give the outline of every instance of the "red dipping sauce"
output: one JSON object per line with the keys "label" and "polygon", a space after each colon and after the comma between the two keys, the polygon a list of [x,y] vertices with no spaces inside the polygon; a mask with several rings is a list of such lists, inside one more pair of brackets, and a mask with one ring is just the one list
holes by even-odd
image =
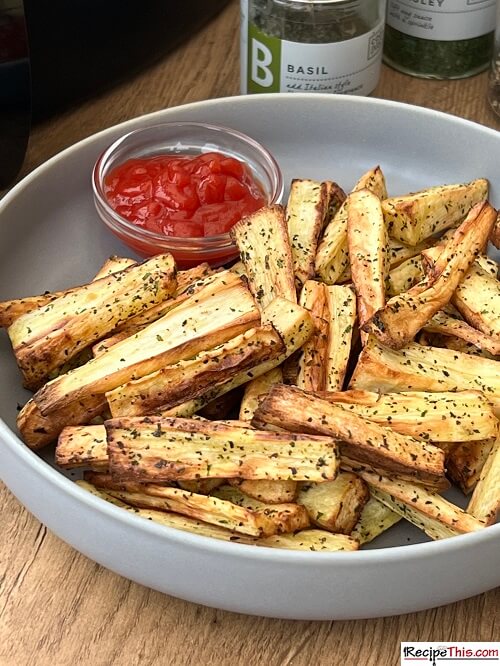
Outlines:
{"label": "red dipping sauce", "polygon": [[211,237],[227,233],[239,219],[261,208],[267,201],[263,188],[254,178],[249,168],[241,161],[215,151],[194,156],[170,154],[151,157],[130,159],[111,170],[104,180],[104,193],[109,204],[116,212],[132,224],[157,234],[185,238]]}

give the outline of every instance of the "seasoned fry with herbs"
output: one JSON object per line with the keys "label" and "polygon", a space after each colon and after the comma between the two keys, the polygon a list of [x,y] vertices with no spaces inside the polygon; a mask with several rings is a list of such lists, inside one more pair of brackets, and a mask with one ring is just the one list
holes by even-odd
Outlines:
{"label": "seasoned fry with herbs", "polygon": [[269,504],[279,504],[283,503],[294,502],[297,494],[297,482],[292,480],[257,480],[229,479],[229,484],[240,489],[242,493],[262,502]]}
{"label": "seasoned fry with herbs", "polygon": [[376,499],[371,496],[362,509],[360,518],[351,533],[351,537],[355,539],[362,545],[371,541],[401,520],[401,516],[390,509]]}
{"label": "seasoned fry with herbs", "polygon": [[358,304],[357,308],[360,328],[373,316],[376,311],[384,307],[385,301],[385,281],[388,264],[387,253],[388,238],[380,200],[373,192],[365,189],[352,193],[348,199],[348,222],[347,229],[349,256],[352,278],[358,299]]}
{"label": "seasoned fry with herbs", "polygon": [[433,539],[440,539],[483,529],[486,527],[486,523],[476,519],[439,495],[431,493],[422,487],[400,480],[395,480],[363,470],[354,470],[369,484],[371,495],[392,510],[421,529]]}
{"label": "seasoned fry with herbs", "polygon": [[73,468],[86,467],[95,470],[104,471],[108,469],[108,461],[106,431],[104,425],[90,425],[88,426],[69,426],[64,428],[60,434],[58,440],[55,453],[55,460],[57,465],[62,468]]}
{"label": "seasoned fry with herbs", "polygon": [[484,179],[478,179],[466,184],[448,185],[434,187],[404,196],[388,198],[382,204],[384,215],[390,236],[409,245],[416,245],[434,234],[454,226],[463,220],[474,205],[484,201],[488,194],[488,182]]}
{"label": "seasoned fry with herbs", "polygon": [[359,543],[354,539],[348,536],[341,534],[334,534],[317,529],[308,529],[292,534],[285,534],[259,539],[255,545],[260,546],[295,550],[321,552],[354,551],[359,550]]}
{"label": "seasoned fry with herbs", "polygon": [[283,207],[276,205],[263,208],[238,222],[231,231],[231,236],[238,246],[248,279],[250,288],[261,308],[266,308],[277,296],[297,303],[291,247]]}
{"label": "seasoned fry with herbs", "polygon": [[493,524],[500,510],[500,438],[499,436],[491,449],[487,459],[483,467],[469,504],[466,511],[480,520],[484,520],[487,525]]}
{"label": "seasoned fry with herbs", "polygon": [[382,394],[365,390],[350,390],[342,392],[327,392],[319,394],[322,399],[327,400],[374,422],[403,434],[435,443],[448,442],[471,442],[495,437],[498,430],[498,422],[486,397],[478,391],[438,392],[426,392],[420,391]]}
{"label": "seasoned fry with herbs", "polygon": [[431,392],[481,390],[492,405],[496,415],[500,417],[500,366],[498,361],[471,355],[454,350],[423,346],[413,342],[400,350],[394,350],[379,343],[375,337],[371,336],[362,351],[349,386],[351,388],[385,393],[411,391],[427,391]]}
{"label": "seasoned fry with herbs", "polygon": [[447,454],[446,463],[448,477],[457,485],[459,486],[464,494],[468,494],[472,491],[479,479],[482,470],[496,439],[489,439],[460,443],[453,447],[451,451]]}
{"label": "seasoned fry with herbs", "polygon": [[369,497],[369,492],[365,483],[357,475],[347,472],[339,472],[335,480],[321,483],[309,484],[302,484],[297,497],[297,503],[305,507],[312,522],[319,527],[337,533],[350,534],[360,517],[363,508]]}
{"label": "seasoned fry with herbs", "polygon": [[192,296],[182,305],[176,308],[131,337],[113,346],[105,353],[91,360],[86,364],[48,383],[34,397],[42,413],[48,413],[72,401],[111,390],[132,379],[139,378],[156,371],[165,366],[191,357],[204,350],[212,348],[259,324],[260,314],[242,278],[227,273],[226,283],[209,286]]}
{"label": "seasoned fry with herbs", "polygon": [[232,427],[222,423],[184,419],[173,419],[157,417],[115,419],[105,422],[107,434],[110,472],[117,479],[127,481],[164,481],[209,478],[228,478],[320,481],[334,479],[339,465],[336,445],[332,437],[275,433],[240,427]]}
{"label": "seasoned fry with herbs", "polygon": [[[324,283],[331,285],[337,283],[349,264],[347,232],[349,197],[341,206],[336,214],[328,224],[326,228],[322,239],[319,244],[315,262],[315,270]],[[372,192],[380,199],[386,198],[387,194],[384,175],[378,166],[363,175],[353,188],[353,192],[366,189]]]}
{"label": "seasoned fry with herbs", "polygon": [[265,395],[271,387],[276,384],[282,383],[283,379],[283,373],[281,367],[277,367],[272,369],[260,376],[252,380],[246,384],[244,394],[240,405],[239,416],[240,420],[250,422],[258,406]]}
{"label": "seasoned fry with herbs", "polygon": [[[500,346],[500,281],[486,271],[476,263],[470,269],[465,277],[457,287],[452,299],[453,304],[469,324],[491,338]],[[487,350],[495,354],[500,353]]]}
{"label": "seasoned fry with herbs", "polygon": [[314,323],[314,333],[303,346],[298,365],[297,385],[305,390],[322,390],[326,384],[326,370],[325,361],[327,355],[329,332],[329,313],[325,285],[312,280],[307,280],[304,285],[300,294],[299,303],[310,312]]}
{"label": "seasoned fry with herbs", "polygon": [[330,208],[330,193],[334,187],[338,187],[333,183],[310,180],[293,179],[291,185],[290,192],[286,208],[286,218],[291,246],[294,271],[296,281],[298,288],[314,276],[314,265],[317,246],[319,238],[324,226],[327,222]]}
{"label": "seasoned fry with herbs", "polygon": [[395,296],[409,290],[419,282],[424,279],[425,274],[420,256],[415,256],[403,262],[393,269],[389,271],[386,282],[387,294],[390,296]]}
{"label": "seasoned fry with herbs", "polygon": [[428,322],[431,317],[449,302],[462,278],[466,274],[479,252],[486,242],[496,216],[496,211],[486,202],[473,207],[464,221],[444,248],[436,263],[434,275],[423,280],[408,291],[391,298],[383,308],[378,310],[362,328],[367,332],[373,334],[383,343],[398,350],[413,339],[418,331]]}
{"label": "seasoned fry with herbs", "polygon": [[[436,333],[462,339],[464,342],[472,344],[479,350],[485,351],[494,356],[500,355],[500,335],[496,338],[477,330],[462,320],[455,318],[442,311],[436,313],[425,326],[424,330],[432,333]],[[494,309],[494,304],[491,300],[491,308]]]}
{"label": "seasoned fry with herbs", "polygon": [[444,474],[444,452],[436,447],[424,442],[388,429],[339,406],[318,398],[295,387],[281,385],[273,387],[257,410],[252,423],[256,426],[277,425],[293,432],[312,433],[330,436],[339,441],[342,455],[384,470],[401,478],[415,480],[428,486],[443,487],[448,486]]}

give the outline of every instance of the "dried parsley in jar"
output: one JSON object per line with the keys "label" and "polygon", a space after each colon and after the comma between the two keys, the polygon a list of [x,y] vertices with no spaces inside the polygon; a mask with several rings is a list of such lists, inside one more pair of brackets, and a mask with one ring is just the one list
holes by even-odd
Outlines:
{"label": "dried parsley in jar", "polygon": [[488,67],[492,53],[496,16],[496,0],[388,0],[384,52],[384,62],[405,73],[424,78],[449,79],[463,78],[479,73]]}
{"label": "dried parsley in jar", "polygon": [[370,94],[378,82],[381,62],[386,0],[241,0],[241,87],[243,93],[286,92],[306,92]]}

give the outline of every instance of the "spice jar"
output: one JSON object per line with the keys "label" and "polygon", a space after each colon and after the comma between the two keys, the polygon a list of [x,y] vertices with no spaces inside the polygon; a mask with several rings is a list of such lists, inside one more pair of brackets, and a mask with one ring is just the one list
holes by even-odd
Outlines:
{"label": "spice jar", "polygon": [[493,110],[500,116],[500,4],[499,2],[497,12],[497,26],[495,34],[494,46],[488,85],[488,98]]}
{"label": "spice jar", "polygon": [[496,18],[496,0],[388,0],[384,52],[384,62],[396,69],[411,75],[425,78],[448,79],[464,78],[479,73],[487,68],[491,58]]}
{"label": "spice jar", "polygon": [[381,62],[386,0],[241,0],[241,88],[243,93],[294,92],[348,93],[362,95],[370,93],[378,82]]}

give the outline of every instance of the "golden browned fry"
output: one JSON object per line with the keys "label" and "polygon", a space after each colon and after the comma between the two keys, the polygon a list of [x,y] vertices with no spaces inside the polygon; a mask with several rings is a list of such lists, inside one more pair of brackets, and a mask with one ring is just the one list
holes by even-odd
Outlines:
{"label": "golden browned fry", "polygon": [[213,490],[226,482],[226,479],[201,479],[197,480],[181,480],[176,483],[181,488],[190,492],[202,494],[210,494]]}
{"label": "golden browned fry", "polygon": [[[444,335],[436,333],[425,332],[426,345],[438,348],[444,348],[461,352],[470,355],[482,356],[494,360],[498,360],[498,357],[492,355],[485,350],[481,350],[476,346],[454,335]],[[422,338],[422,331],[419,335],[419,343],[423,345]]]}
{"label": "golden browned fry", "polygon": [[9,327],[8,332],[18,364],[23,374],[26,388],[37,389],[54,369],[64,364],[84,348],[141,310],[148,308],[172,293],[176,286],[175,266],[172,256],[168,254],[157,256],[139,265],[135,265],[71,291],[43,307],[21,316]]}
{"label": "golden browned fry", "polygon": [[341,471],[333,481],[311,484],[302,484],[297,497],[297,503],[305,507],[312,523],[326,530],[337,533],[350,534],[360,517],[363,508],[369,497],[368,487],[361,478],[352,473]]}
{"label": "golden browned fry", "polygon": [[314,331],[312,335],[302,348],[302,353],[299,359],[299,369],[297,379],[297,385],[305,390],[317,391],[325,389],[326,379],[326,367],[325,360],[327,356],[329,329],[329,316],[325,285],[313,280],[307,280],[304,284],[300,294],[299,303],[310,312],[314,323]]}
{"label": "golden browned fry", "polygon": [[240,276],[246,276],[246,272],[244,263],[240,260],[230,267],[230,271],[235,273]]}
{"label": "golden browned fry", "polygon": [[470,267],[487,239],[497,212],[486,202],[473,207],[462,224],[455,232],[451,240],[447,243],[435,265],[436,274],[423,280],[408,291],[391,298],[384,307],[376,312],[369,322],[363,326],[363,330],[373,334],[383,343],[394,348],[399,349],[414,338],[416,334],[429,320],[437,312],[449,302],[459,283]]}
{"label": "golden browned fry", "polygon": [[488,182],[484,179],[478,179],[469,183],[439,186],[398,197],[386,198],[382,205],[390,236],[410,245],[416,245],[434,234],[454,226],[465,218],[471,208],[476,204],[484,201],[488,195]]}
{"label": "golden browned fry", "polygon": [[[442,311],[435,314],[425,326],[424,330],[433,333],[438,333],[447,336],[451,336],[462,340],[473,345],[479,349],[486,351],[494,356],[500,355],[500,336],[495,338],[478,330],[462,320],[455,318]],[[494,310],[495,306],[493,301],[490,301],[490,312]]]}
{"label": "golden browned fry", "polygon": [[159,408],[169,408],[198,397],[211,389],[224,383],[236,375],[269,360],[277,358],[285,352],[285,347],[279,335],[271,325],[253,328],[210,350],[201,352],[189,360],[183,360],[120,386],[106,394],[112,416],[138,416],[152,413]]}
{"label": "golden browned fry", "polygon": [[295,387],[281,385],[273,387],[257,410],[252,423],[257,427],[268,424],[280,426],[294,432],[312,433],[330,436],[341,442],[341,454],[360,462],[364,462],[405,479],[410,479],[431,486],[442,487],[447,484],[444,474],[444,452],[436,447],[427,443],[391,430],[349,411],[338,405],[330,403]]}
{"label": "golden browned fry", "polygon": [[388,265],[387,252],[388,238],[380,200],[373,192],[365,189],[352,193],[348,199],[348,239],[349,257],[353,282],[358,299],[358,315],[360,328],[373,316],[376,311],[384,307],[385,301],[385,279]]}
{"label": "golden browned fry", "polygon": [[407,291],[424,279],[425,274],[420,256],[415,256],[403,262],[389,272],[386,281],[387,294],[390,296],[395,296]]}
{"label": "golden browned fry", "polygon": [[421,529],[434,540],[480,530],[486,527],[486,523],[475,518],[439,495],[434,494],[423,488],[406,481],[396,480],[366,471],[360,470],[359,475],[369,484],[371,495],[392,510]]}
{"label": "golden browned fry", "polygon": [[227,283],[212,285],[198,292],[181,305],[129,338],[111,347],[106,353],[94,358],[84,365],[48,383],[34,397],[42,413],[47,413],[77,399],[109,391],[133,379],[139,378],[156,371],[162,367],[193,356],[201,351],[212,348],[253,327],[260,324],[260,314],[242,278],[228,273]]}
{"label": "golden browned fry", "polygon": [[55,461],[58,466],[64,468],[74,468],[85,467],[97,470],[107,470],[108,466],[108,461],[106,431],[104,425],[89,425],[85,426],[69,426],[64,428],[59,435],[55,453]]}
{"label": "golden browned fry", "polygon": [[106,407],[106,402],[103,396],[93,396],[85,400],[72,402],[62,409],[53,412],[46,416],[42,415],[33,399],[29,400],[20,411],[17,417],[17,426],[23,440],[28,447],[35,450],[39,449],[56,440],[64,427],[71,425],[75,426],[89,423],[104,412]]}
{"label": "golden browned fry", "polygon": [[76,483],[82,488],[106,501],[116,505],[134,515],[170,528],[178,529],[200,535],[233,542],[253,545],[257,542],[255,538],[235,533],[227,529],[213,525],[178,514],[158,510],[144,509],[129,505],[101,489],[97,488],[90,483],[85,481],[77,481]]}
{"label": "golden browned fry", "polygon": [[[500,281],[487,272],[476,262],[470,269],[465,277],[457,287],[452,299],[453,304],[469,324],[486,335],[492,337],[500,346]],[[487,350],[494,354],[500,353],[489,350]]]}
{"label": "golden browned fry", "polygon": [[[22,315],[45,306],[64,295],[72,292],[80,287],[75,287],[70,289],[54,292],[47,292],[41,295],[22,298],[14,299],[8,301],[0,302],[0,327],[8,328],[13,322]],[[136,263],[133,259],[124,258],[116,256],[112,256],[106,260],[104,264],[94,278],[94,281],[106,277],[118,271],[133,265]]]}
{"label": "golden browned fry", "polygon": [[256,543],[257,546],[304,551],[323,552],[350,551],[355,551],[359,549],[359,542],[348,536],[341,534],[334,534],[318,529],[308,529],[292,534],[277,535],[260,539]]}
{"label": "golden browned fry", "polygon": [[470,501],[467,508],[467,512],[472,515],[490,525],[494,523],[500,510],[500,438],[499,436],[491,449],[487,459],[482,469],[479,480],[476,485]]}
{"label": "golden browned fry", "polygon": [[250,288],[261,308],[265,308],[277,297],[281,297],[293,302],[297,302],[294,277],[292,254],[284,212],[281,206],[275,205],[262,208],[251,215],[240,220],[231,231],[231,236],[238,246],[248,279]]}
{"label": "golden browned fry", "polygon": [[448,477],[459,486],[464,494],[470,494],[478,481],[483,467],[487,459],[492,447],[496,439],[490,439],[459,443],[447,454],[446,463]]}
{"label": "golden browned fry", "polygon": [[281,367],[277,367],[272,369],[260,376],[252,380],[246,384],[244,394],[240,405],[239,416],[240,420],[250,422],[256,409],[271,386],[278,384],[283,382],[283,373]]}
{"label": "golden browned fry", "polygon": [[[328,224],[326,228],[322,239],[319,244],[315,262],[315,270],[324,283],[331,285],[337,283],[349,264],[348,244],[347,235],[348,215],[349,197],[341,206],[338,211]],[[386,198],[387,194],[384,175],[378,166],[363,175],[354,187],[353,192],[366,189],[372,192],[380,199]]]}
{"label": "golden browned fry", "polygon": [[337,448],[331,437],[260,431],[239,426],[232,427],[222,423],[184,419],[172,419],[161,417],[115,419],[105,422],[107,433],[110,471],[115,478],[127,481],[165,481],[207,478],[228,478],[321,481],[335,478],[338,465]]}
{"label": "golden browned fry", "polygon": [[380,343],[371,335],[360,356],[349,387],[353,389],[361,389],[383,393],[413,391],[428,391],[433,392],[475,390],[482,391],[493,406],[496,415],[500,417],[500,381],[499,362],[486,358],[474,356],[454,350],[423,346],[413,342],[400,350],[394,350]]}
{"label": "golden browned fry", "polygon": [[297,492],[297,482],[292,480],[257,480],[229,479],[229,484],[238,488],[246,495],[250,497],[268,504],[278,504],[294,502]]}
{"label": "golden browned fry", "polygon": [[328,337],[327,352],[324,360],[325,370],[325,390],[330,391],[341,390],[343,386],[351,352],[354,328],[356,320],[356,300],[354,292],[350,287],[341,285],[325,286],[328,317]]}
{"label": "golden browned fry", "polygon": [[401,520],[401,516],[390,509],[373,497],[370,497],[362,510],[359,520],[352,531],[350,536],[358,541],[361,545],[370,542]]}
{"label": "golden browned fry", "polygon": [[286,219],[291,246],[294,272],[297,286],[298,288],[314,276],[314,263],[318,241],[324,226],[327,222],[330,205],[330,192],[335,184],[328,182],[322,182],[306,179],[294,179],[291,184],[289,197],[286,208]]}
{"label": "golden browned fry", "polygon": [[379,424],[406,435],[432,442],[439,445],[446,442],[466,442],[482,440],[496,436],[498,429],[498,422],[486,397],[480,391],[436,392],[428,392],[420,391],[382,394],[365,390],[349,390],[342,392],[331,392],[319,393],[320,397]]}

